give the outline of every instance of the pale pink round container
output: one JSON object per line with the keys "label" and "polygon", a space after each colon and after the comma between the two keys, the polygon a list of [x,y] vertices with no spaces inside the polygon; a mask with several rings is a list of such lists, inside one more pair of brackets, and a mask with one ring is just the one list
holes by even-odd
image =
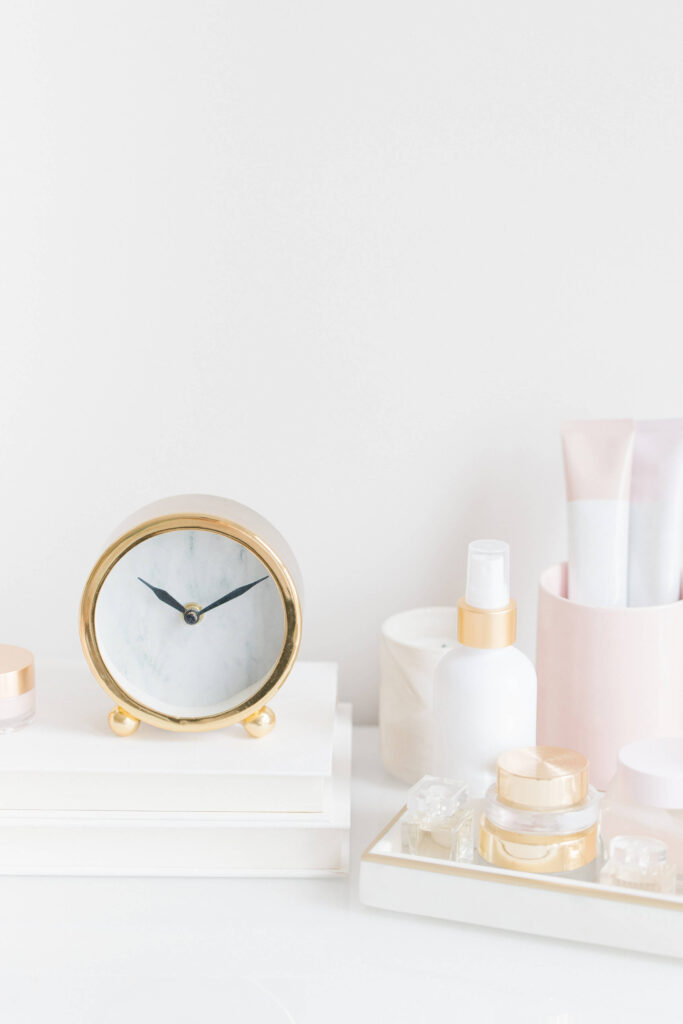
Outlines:
{"label": "pale pink round container", "polygon": [[23,648],[11,645],[0,644],[0,733],[11,732],[23,727],[31,721],[35,712],[35,684],[34,659],[31,652]]}
{"label": "pale pink round container", "polygon": [[541,577],[539,589],[537,652],[538,700],[537,743],[543,745],[567,747],[584,753],[590,761],[591,778],[596,787],[604,790],[616,771],[619,749],[634,741],[653,737],[683,735],[683,601],[661,606],[622,608],[597,608],[567,600],[567,565],[562,563],[546,570]]}

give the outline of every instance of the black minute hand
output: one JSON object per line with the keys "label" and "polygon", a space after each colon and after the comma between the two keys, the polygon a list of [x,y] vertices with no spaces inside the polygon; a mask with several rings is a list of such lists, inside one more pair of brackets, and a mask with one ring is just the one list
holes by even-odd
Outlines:
{"label": "black minute hand", "polygon": [[268,579],[268,575],[259,579],[251,583],[242,586],[234,590],[202,609],[200,615],[204,614],[208,611],[224,604],[240,596],[264,580]]}
{"label": "black minute hand", "polygon": [[165,590],[155,587],[143,579],[138,577],[139,581],[149,588],[156,596],[161,601],[178,611],[184,614],[186,609],[183,605],[174,598]]}

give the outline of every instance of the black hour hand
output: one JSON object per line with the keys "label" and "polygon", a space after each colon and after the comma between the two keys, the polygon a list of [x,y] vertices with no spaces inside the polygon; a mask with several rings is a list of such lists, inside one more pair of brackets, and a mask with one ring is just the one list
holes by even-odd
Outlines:
{"label": "black hour hand", "polygon": [[245,593],[253,587],[269,578],[267,576],[259,579],[251,583],[242,586],[232,591],[201,610],[201,615],[238,597]]}
{"label": "black hour hand", "polygon": [[167,591],[152,585],[138,576],[139,581],[141,582],[151,590],[159,600],[183,614],[185,613],[185,607],[168,593]]}

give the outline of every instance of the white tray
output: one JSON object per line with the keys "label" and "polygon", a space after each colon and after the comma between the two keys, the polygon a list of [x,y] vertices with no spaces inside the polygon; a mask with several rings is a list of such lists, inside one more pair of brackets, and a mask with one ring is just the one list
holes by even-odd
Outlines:
{"label": "white tray", "polygon": [[404,807],[363,854],[360,873],[360,898],[365,904],[379,908],[528,933],[683,958],[683,896],[651,894],[559,877],[529,874],[486,866],[460,864],[405,854],[401,850],[400,822],[405,811]]}

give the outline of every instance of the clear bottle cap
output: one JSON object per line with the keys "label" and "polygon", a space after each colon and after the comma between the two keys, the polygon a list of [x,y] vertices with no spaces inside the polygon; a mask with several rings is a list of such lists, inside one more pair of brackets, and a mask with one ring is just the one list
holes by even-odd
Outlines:
{"label": "clear bottle cap", "polygon": [[407,797],[407,810],[431,825],[455,816],[466,803],[468,798],[468,791],[464,782],[432,776],[425,776],[409,790]]}
{"label": "clear bottle cap", "polygon": [[652,870],[656,870],[667,862],[668,852],[666,843],[653,837],[619,835],[612,838],[609,847],[609,856],[621,867],[639,871],[645,873]]}
{"label": "clear bottle cap", "polygon": [[609,857],[600,873],[600,883],[663,893],[674,893],[676,889],[676,866],[668,860],[668,851],[666,843],[654,837],[637,835],[617,835],[611,839],[609,847]]}
{"label": "clear bottle cap", "polygon": [[509,545],[505,542],[497,540],[477,540],[470,543],[468,547],[467,582],[465,599],[467,604],[473,607],[485,609],[498,609],[506,607],[510,602],[509,569]]}

